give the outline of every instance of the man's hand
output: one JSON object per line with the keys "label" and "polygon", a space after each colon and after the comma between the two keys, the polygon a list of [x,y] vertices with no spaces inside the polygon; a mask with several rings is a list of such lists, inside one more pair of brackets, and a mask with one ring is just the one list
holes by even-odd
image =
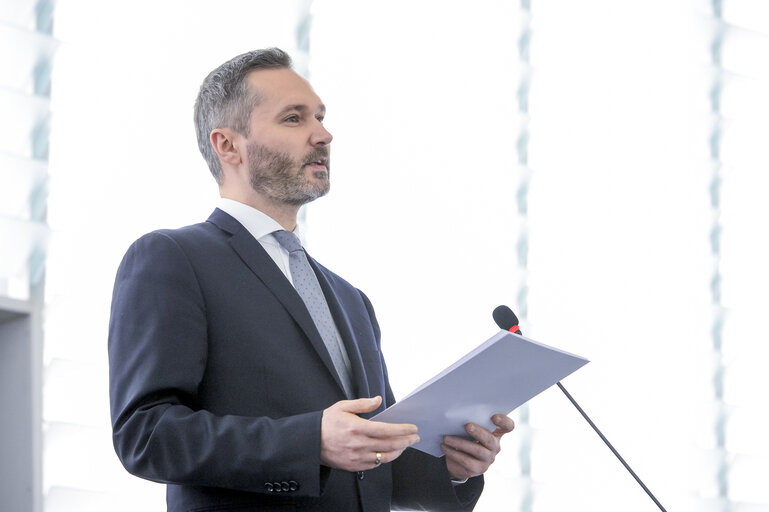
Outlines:
{"label": "man's hand", "polygon": [[381,397],[339,401],[323,411],[321,430],[321,461],[324,465],[349,471],[360,471],[370,469],[377,466],[377,452],[381,454],[381,463],[392,462],[408,447],[418,442],[417,426],[412,424],[390,424],[362,419],[356,414],[374,411],[381,404]]}
{"label": "man's hand", "polygon": [[485,473],[494,460],[500,449],[500,438],[514,429],[514,421],[504,414],[496,414],[492,417],[492,421],[497,427],[493,433],[484,428],[469,422],[465,427],[466,431],[475,440],[469,440],[454,436],[444,436],[444,441],[440,448],[446,456],[446,462],[449,473],[453,479],[462,480]]}

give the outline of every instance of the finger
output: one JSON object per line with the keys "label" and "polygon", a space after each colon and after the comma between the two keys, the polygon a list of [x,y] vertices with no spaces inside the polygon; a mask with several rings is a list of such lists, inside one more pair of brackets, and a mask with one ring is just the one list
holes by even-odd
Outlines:
{"label": "finger", "polygon": [[377,453],[380,454],[380,464],[392,462],[399,457],[408,446],[408,444],[392,442],[382,443],[365,447],[360,447],[355,451],[354,458],[359,466],[376,466]]}
{"label": "finger", "polygon": [[355,414],[371,412],[377,409],[381,403],[382,399],[380,395],[372,398],[364,398],[352,400],[342,400],[333,405],[343,411]]}
{"label": "finger", "polygon": [[497,437],[501,437],[506,434],[513,431],[515,424],[513,420],[506,415],[502,414],[495,414],[492,418],[492,422],[498,427],[492,434]]}
{"label": "finger", "polygon": [[491,462],[499,451],[499,447],[498,440],[492,436],[490,436],[494,443],[490,448],[481,443],[454,436],[444,436],[443,444],[455,451],[466,454],[474,459]]}
{"label": "finger", "polygon": [[478,443],[489,449],[495,449],[499,443],[499,438],[495,436],[488,430],[480,426],[473,423],[468,423],[465,427],[468,434]]}
{"label": "finger", "polygon": [[406,436],[416,436],[419,428],[413,424],[395,424],[372,421],[367,421],[365,428],[365,434],[373,438],[388,438]]}
{"label": "finger", "polygon": [[418,435],[407,436],[392,438],[371,440],[373,441],[369,445],[374,451],[387,452],[401,452],[410,446],[417,443],[420,439]]}
{"label": "finger", "polygon": [[479,459],[461,450],[458,450],[444,442],[441,446],[441,451],[445,454],[447,467],[451,475],[456,478],[467,478],[481,474],[485,472],[494,460],[485,460]]}
{"label": "finger", "polygon": [[[381,453],[381,464],[389,463],[395,460],[402,454],[405,449],[386,451],[380,451],[377,453]],[[373,466],[377,466],[376,461],[376,452],[374,452],[374,457],[372,457]]]}
{"label": "finger", "polygon": [[[374,467],[394,461],[403,453],[404,449],[388,451],[376,450],[358,450],[339,459],[338,463],[334,467],[348,471],[360,471],[370,469]],[[376,454],[381,453],[380,464],[376,463],[377,459]]]}

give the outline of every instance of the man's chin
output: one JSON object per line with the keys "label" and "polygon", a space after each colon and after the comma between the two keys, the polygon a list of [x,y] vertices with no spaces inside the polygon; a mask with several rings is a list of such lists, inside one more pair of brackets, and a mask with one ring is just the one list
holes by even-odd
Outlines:
{"label": "man's chin", "polygon": [[316,187],[312,189],[306,191],[301,195],[288,198],[284,198],[286,202],[299,206],[309,203],[327,194],[331,187],[327,184],[326,186],[322,187]]}
{"label": "man's chin", "polygon": [[330,186],[327,182],[326,186],[317,189],[313,191],[311,200],[314,200],[324,196],[328,193],[330,189]]}
{"label": "man's chin", "polygon": [[317,171],[312,174],[312,178],[306,182],[307,186],[312,189],[311,193],[315,195],[315,198],[320,197],[328,193],[330,186],[329,172],[326,170],[321,171]]}

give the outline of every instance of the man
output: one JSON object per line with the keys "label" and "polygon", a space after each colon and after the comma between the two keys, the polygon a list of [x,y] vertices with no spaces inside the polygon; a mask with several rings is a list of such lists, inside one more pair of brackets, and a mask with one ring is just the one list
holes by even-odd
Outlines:
{"label": "man", "polygon": [[499,438],[514,427],[505,415],[494,415],[495,433],[468,423],[468,439],[446,436],[443,448],[446,456],[440,460],[408,447],[419,441],[416,425],[386,424],[367,419],[394,402],[380,348],[380,330],[367,296],[305,254],[294,235],[298,208],[328,192],[331,135],[323,126],[325,107],[307,82],[292,70],[289,56],[276,48],[239,55],[213,71],[202,84],[194,110],[199,146],[219,186],[222,200],[207,222],[175,230],[155,231],[134,242],[118,270],[113,297],[109,345],[113,437],[117,454],[128,471],[151,480],[167,483],[168,511],[237,510],[387,511],[394,507],[436,510],[472,510],[483,486],[482,476],[499,450]]}

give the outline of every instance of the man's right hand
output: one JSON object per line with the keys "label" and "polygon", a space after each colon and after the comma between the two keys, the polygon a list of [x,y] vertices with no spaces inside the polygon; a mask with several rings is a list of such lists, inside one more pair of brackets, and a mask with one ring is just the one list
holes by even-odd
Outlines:
{"label": "man's right hand", "polygon": [[371,469],[376,466],[377,452],[381,454],[381,463],[392,462],[408,447],[418,442],[417,426],[412,424],[390,424],[362,419],[357,414],[374,411],[381,404],[381,396],[370,398],[339,401],[323,411],[321,430],[321,461],[324,465],[349,471],[359,471]]}

